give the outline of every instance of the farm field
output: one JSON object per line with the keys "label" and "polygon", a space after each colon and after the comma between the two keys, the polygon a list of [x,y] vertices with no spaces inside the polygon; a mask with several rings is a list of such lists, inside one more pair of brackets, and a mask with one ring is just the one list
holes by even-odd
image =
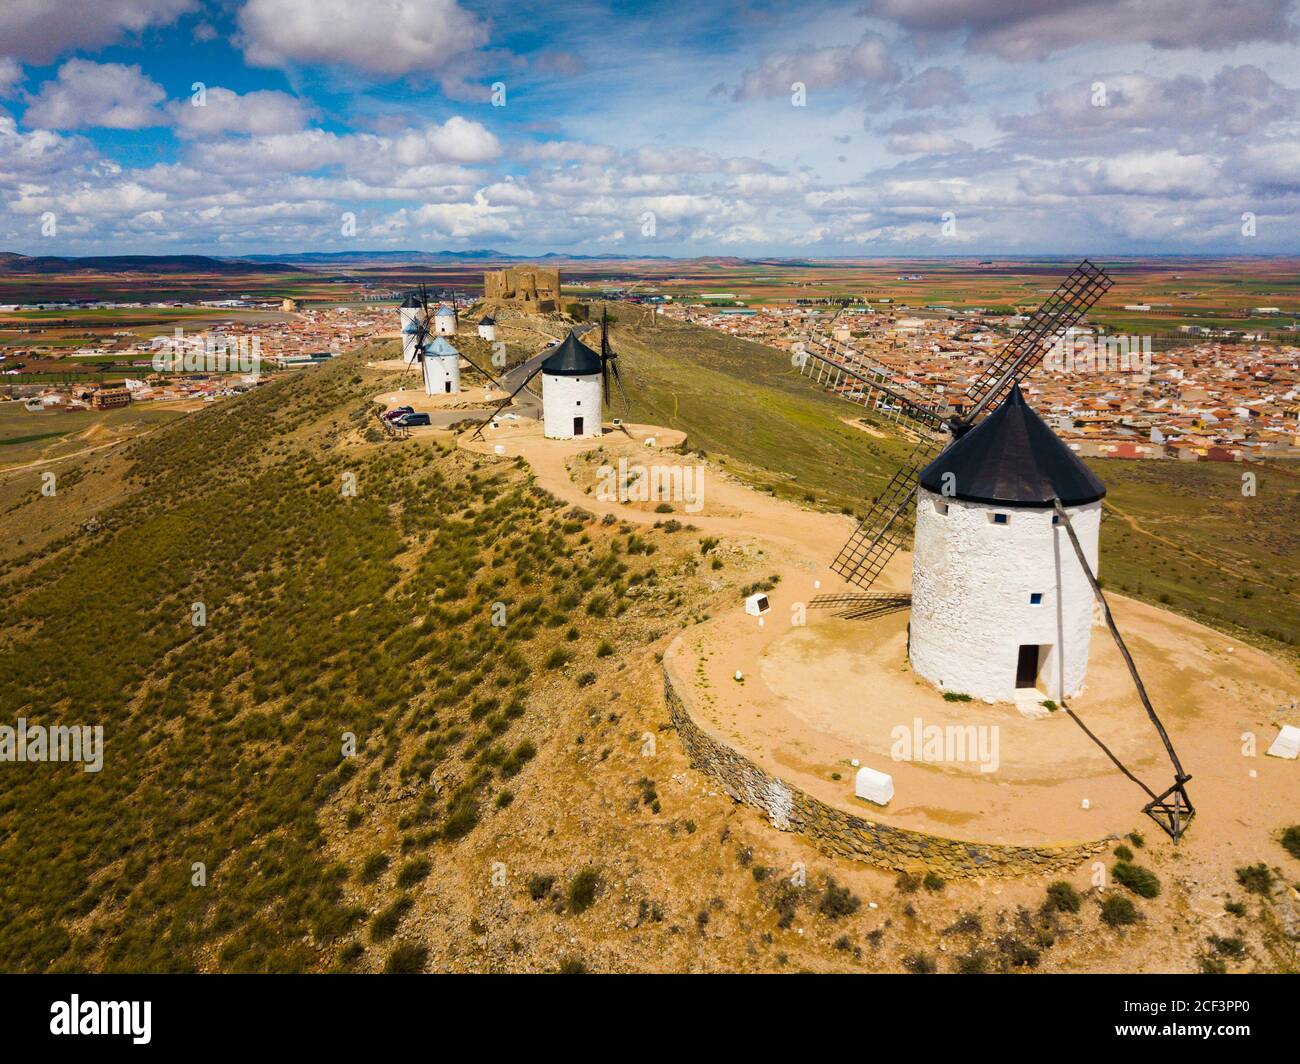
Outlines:
{"label": "farm field", "polygon": [[0,405],[0,475],[16,467],[68,456],[84,449],[120,441],[135,436],[181,417],[197,404],[186,402],[138,404],[123,408],[104,410],[28,412],[20,401],[2,401]]}

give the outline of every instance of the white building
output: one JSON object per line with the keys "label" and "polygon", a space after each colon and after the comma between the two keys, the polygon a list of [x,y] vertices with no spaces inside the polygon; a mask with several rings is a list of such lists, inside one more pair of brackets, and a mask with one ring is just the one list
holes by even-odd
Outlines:
{"label": "white building", "polygon": [[456,335],[458,322],[455,309],[447,304],[441,304],[434,313],[434,334],[440,336]]}
{"label": "white building", "polygon": [[496,341],[496,328],[494,319],[489,316],[481,319],[477,327],[478,336],[487,341],[492,342]]}
{"label": "white building", "polygon": [[580,341],[572,330],[567,337],[542,363],[544,434],[547,438],[562,439],[598,437],[602,434],[602,365],[600,355]]}
{"label": "white building", "polygon": [[460,352],[442,336],[437,336],[425,343],[422,368],[425,390],[427,395],[460,393]]}
{"label": "white building", "polygon": [[1002,405],[922,470],[917,500],[909,654],[914,670],[942,690],[998,701],[1016,701],[1018,693],[1057,700],[1077,695],[1084,686],[1094,612],[1094,595],[1064,528],[1054,513],[1052,498],[1060,498],[1093,572],[1097,572],[1099,527],[1104,486],[1025,403],[1017,386]]}
{"label": "white building", "polygon": [[406,365],[412,364],[416,359],[416,347],[415,343],[421,311],[421,305],[413,293],[400,305],[399,312],[403,359]]}

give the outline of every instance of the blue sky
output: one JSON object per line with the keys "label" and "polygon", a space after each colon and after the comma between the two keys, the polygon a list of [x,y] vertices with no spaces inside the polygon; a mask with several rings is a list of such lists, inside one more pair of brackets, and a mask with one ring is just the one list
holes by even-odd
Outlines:
{"label": "blue sky", "polygon": [[1300,230],[1300,48],[1295,0],[869,0],[865,3],[572,3],[533,6],[448,0],[7,0],[0,8],[0,249],[33,254],[203,253],[232,255],[316,250],[493,248],[516,253],[782,255],[1296,253]]}

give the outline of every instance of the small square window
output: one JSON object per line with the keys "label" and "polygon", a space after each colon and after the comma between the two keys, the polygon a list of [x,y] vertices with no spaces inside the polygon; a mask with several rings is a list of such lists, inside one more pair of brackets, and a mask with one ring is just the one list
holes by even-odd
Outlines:
{"label": "small square window", "polygon": [[1029,598],[1030,604],[1035,606],[1043,604],[1043,593],[1039,592],[1035,592],[1030,594]]}
{"label": "small square window", "polygon": [[993,524],[1005,525],[1009,523],[1009,515],[1005,513],[994,513],[989,516]]}
{"label": "small square window", "polygon": [[949,507],[948,503],[942,501],[936,500],[934,504],[934,509],[936,513],[942,516],[946,516],[949,511]]}
{"label": "small square window", "polygon": [[1054,514],[1052,520],[1053,525],[1059,525],[1061,522],[1060,515]]}

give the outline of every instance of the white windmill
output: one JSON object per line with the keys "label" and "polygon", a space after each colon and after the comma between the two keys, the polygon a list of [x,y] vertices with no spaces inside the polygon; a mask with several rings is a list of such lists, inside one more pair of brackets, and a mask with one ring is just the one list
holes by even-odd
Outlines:
{"label": "white windmill", "polygon": [[433,315],[434,334],[440,336],[455,336],[458,326],[458,319],[456,311],[452,306],[445,303],[439,306]]}
{"label": "white windmill", "polygon": [[422,363],[422,372],[425,391],[427,395],[460,393],[460,363],[461,353],[443,336],[437,336],[425,342]]}
{"label": "white windmill", "polygon": [[554,439],[595,438],[603,433],[603,404],[611,401],[610,380],[617,384],[626,414],[628,403],[614,353],[608,344],[607,315],[603,315],[601,325],[601,347],[598,353],[580,341],[578,330],[571,330],[565,339],[532,369],[474,433],[477,438],[486,425],[493,424],[498,413],[540,372],[543,378],[542,399],[544,436]]}
{"label": "white windmill", "polygon": [[415,342],[423,320],[425,309],[415,293],[411,293],[399,307],[399,314],[403,359],[406,365],[411,365],[416,359]]}
{"label": "white windmill", "polygon": [[[1017,690],[1040,689],[1055,700],[1127,777],[1149,795],[1144,809],[1177,843],[1196,812],[1185,789],[1190,780],[1154,708],[1096,576],[1098,533],[1104,487],[1025,404],[1017,386],[1113,284],[1105,270],[1084,259],[1036,309],[1026,325],[982,367],[964,396],[950,403],[833,336],[812,334],[796,359],[801,371],[837,394],[913,431],[913,451],[874,499],[868,513],[832,562],[831,569],[866,593],[905,542],[905,515],[917,505],[908,656],[919,673],[945,689],[997,700],[1014,700]],[[1064,701],[1080,690],[1087,664],[1094,600],[1129,672],[1145,712],[1160,737],[1175,773],[1173,784],[1158,793],[1125,767]],[[859,611],[883,605],[889,595],[835,595],[813,605],[846,605]]]}
{"label": "white windmill", "polygon": [[920,472],[916,504],[909,653],[914,670],[943,690],[1008,702],[1024,691],[1032,698],[1067,699],[1082,691],[1088,660],[1095,603],[1090,581],[1073,550],[1053,500],[1064,506],[1093,574],[1098,570],[1098,539],[1104,486],[1025,402],[1017,384],[987,418],[965,433]]}

